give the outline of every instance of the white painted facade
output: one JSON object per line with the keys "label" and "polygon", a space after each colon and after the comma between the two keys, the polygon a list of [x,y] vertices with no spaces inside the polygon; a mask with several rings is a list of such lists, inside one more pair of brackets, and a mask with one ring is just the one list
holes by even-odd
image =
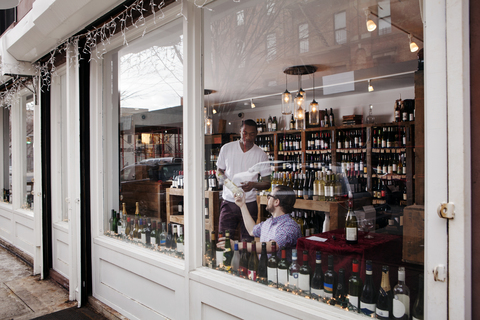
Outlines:
{"label": "white painted facade", "polygon": [[[202,87],[202,10],[191,1],[184,0],[165,8],[165,18],[155,24],[147,19],[147,32],[175,19],[183,19],[184,47],[184,127],[185,213],[185,225],[189,230],[186,239],[184,261],[156,254],[103,236],[105,212],[112,207],[114,196],[107,187],[115,177],[112,169],[108,142],[114,134],[118,115],[105,102],[112,88],[104,76],[105,64],[123,44],[123,37],[119,35],[109,43],[104,60],[91,61],[90,68],[90,135],[93,296],[131,319],[263,319],[269,317],[277,319],[360,319],[356,315],[325,305],[251,283],[202,267],[201,245],[203,240],[202,217],[194,209],[203,205],[203,167],[200,159],[204,158]],[[425,319],[471,319],[471,279],[470,134],[468,0],[445,0],[440,1],[424,1],[423,9],[425,44],[425,141],[426,145],[425,282]],[[54,245],[58,271],[70,280],[70,299],[80,300],[80,182],[80,162],[78,88],[78,65],[68,56],[64,72],[66,79],[66,115],[61,121],[67,124],[66,141],[68,170],[56,173],[67,177],[56,179],[67,184],[64,188],[68,222],[54,221]],[[2,36],[3,48],[19,61],[34,62],[56,46],[57,41],[70,36],[117,5],[121,1],[73,1],[63,0],[36,0],[32,9],[17,26]],[[41,183],[35,183],[35,208],[33,212],[21,209],[20,198],[14,196],[13,204],[0,204],[0,237],[34,258],[34,272],[39,273],[42,267],[41,200]],[[23,194],[23,161],[22,113],[27,93],[21,92],[12,107],[12,183],[14,194]],[[454,202],[456,218],[450,221],[438,218],[437,208],[441,202]],[[434,270],[444,265],[447,273],[446,282],[434,281]],[[126,33],[129,41],[142,36],[144,28],[132,28]],[[35,181],[42,181],[40,161],[35,161]],[[53,151],[52,158],[64,156],[61,148]],[[35,141],[35,155],[40,159],[39,141]],[[40,137],[40,126],[35,125],[35,137]],[[41,122],[36,108],[35,124]],[[412,93],[412,88],[405,88],[405,95]],[[448,270],[466,270],[462,274]],[[52,90],[53,107],[56,92]],[[177,17],[181,11],[185,17]]]}

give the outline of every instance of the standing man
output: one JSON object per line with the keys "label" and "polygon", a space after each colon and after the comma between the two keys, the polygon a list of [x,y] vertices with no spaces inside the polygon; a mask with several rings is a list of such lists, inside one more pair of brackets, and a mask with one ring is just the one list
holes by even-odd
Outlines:
{"label": "standing man", "polygon": [[[227,178],[235,183],[240,185],[245,192],[245,202],[252,219],[256,221],[258,214],[258,209],[256,199],[256,190],[264,190],[269,188],[271,184],[270,176],[271,172],[267,154],[256,145],[255,141],[257,134],[256,121],[249,119],[244,121],[243,120],[240,132],[241,136],[240,140],[228,143],[223,146],[220,151],[217,162],[217,176],[220,182]],[[253,240],[244,226],[240,208],[235,203],[235,198],[232,192],[224,186],[223,189],[223,200],[220,207],[219,228],[220,233],[230,229],[233,235],[239,223],[241,226],[241,239],[249,241]],[[251,176],[247,182],[241,175],[237,176],[235,175],[246,172],[253,167],[253,171],[259,172],[260,179],[256,176]]]}

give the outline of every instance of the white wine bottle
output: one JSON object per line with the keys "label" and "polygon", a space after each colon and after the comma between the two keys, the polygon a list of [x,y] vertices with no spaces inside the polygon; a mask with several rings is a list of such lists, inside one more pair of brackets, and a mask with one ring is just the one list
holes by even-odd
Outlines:
{"label": "white wine bottle", "polygon": [[398,272],[398,284],[394,288],[393,292],[394,296],[393,303],[393,319],[409,319],[410,311],[409,313],[410,299],[410,292],[408,288],[405,283],[405,267],[399,267]]}
{"label": "white wine bottle", "polygon": [[346,218],[345,227],[345,235],[346,243],[351,245],[359,243],[358,242],[358,233],[357,218],[353,209],[352,200],[352,195],[350,191],[349,196],[349,200],[347,201],[348,205],[348,210]]}

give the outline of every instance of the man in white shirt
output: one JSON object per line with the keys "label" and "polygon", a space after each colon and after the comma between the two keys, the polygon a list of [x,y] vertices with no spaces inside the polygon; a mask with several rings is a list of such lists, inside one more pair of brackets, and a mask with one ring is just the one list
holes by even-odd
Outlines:
{"label": "man in white shirt", "polygon": [[[269,163],[267,154],[256,145],[255,141],[257,134],[256,122],[250,119],[243,121],[240,132],[241,136],[241,140],[228,143],[221,148],[217,162],[217,176],[220,182],[227,178],[241,186],[245,193],[245,199],[246,205],[253,219],[257,221],[258,209],[256,199],[256,190],[264,190],[269,188],[271,184],[271,168]],[[233,235],[239,223],[241,224],[241,239],[249,241],[254,239],[245,228],[240,208],[235,203],[235,198],[232,192],[224,186],[223,189],[223,200],[220,208],[219,227],[219,232],[224,232],[229,229]],[[249,181],[245,181],[245,174],[235,176],[241,173],[246,173],[250,170],[259,173],[261,179],[258,179],[258,175],[249,177]]]}

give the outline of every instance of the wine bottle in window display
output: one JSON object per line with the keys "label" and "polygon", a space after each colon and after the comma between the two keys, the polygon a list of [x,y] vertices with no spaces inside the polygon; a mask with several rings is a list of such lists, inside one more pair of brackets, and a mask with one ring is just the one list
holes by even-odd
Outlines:
{"label": "wine bottle in window display", "polygon": [[377,300],[376,309],[376,315],[378,319],[390,319],[392,314],[392,305],[393,295],[390,284],[389,277],[389,266],[382,266],[382,274],[381,285],[378,296]]}
{"label": "wine bottle in window display", "polygon": [[268,283],[271,283],[276,286],[278,281],[278,275],[277,268],[278,264],[277,257],[277,253],[276,242],[272,241],[271,246],[271,251],[272,251],[271,255],[268,259],[267,264],[267,277]]}
{"label": "wine bottle in window display", "polygon": [[135,219],[134,222],[134,224],[132,236],[133,239],[131,240],[138,241],[139,231],[138,233],[139,229],[138,224],[138,219]]}
{"label": "wine bottle in window display", "polygon": [[215,231],[213,231],[211,232],[210,241],[210,246],[207,258],[208,258],[209,262],[209,267],[214,268],[216,267],[216,240]]}
{"label": "wine bottle in window display", "polygon": [[234,244],[234,252],[231,265],[232,265],[232,270],[234,274],[238,274],[240,261],[240,253],[238,248],[238,244],[236,241]]}
{"label": "wine bottle in window display", "polygon": [[117,214],[116,212],[117,226],[117,231],[118,235],[123,236],[125,233],[125,225],[124,221],[118,212]]}
{"label": "wine bottle in window display", "polygon": [[151,244],[151,219],[149,218],[147,218],[146,223],[146,225],[144,229],[145,237],[145,242],[147,246],[150,246]]}
{"label": "wine bottle in window display", "polygon": [[369,316],[375,314],[376,308],[376,292],[373,281],[372,270],[372,261],[367,259],[366,264],[366,270],[365,283],[363,288],[361,297],[360,302],[360,308],[363,313]]}
{"label": "wine bottle in window display", "polygon": [[150,245],[154,248],[156,248],[158,243],[157,242],[158,235],[157,234],[157,226],[156,221],[153,221],[151,225],[150,241]]}
{"label": "wine bottle in window display", "polygon": [[[223,265],[223,251],[222,249],[215,246],[216,256],[216,267],[222,267]],[[221,241],[221,237],[222,239],[224,235],[223,232],[224,231],[219,231],[218,234],[218,240]]]}
{"label": "wine bottle in window display", "polygon": [[398,272],[398,284],[394,288],[393,292],[394,296],[393,301],[393,319],[409,319],[410,311],[409,313],[410,299],[410,292],[408,288],[405,283],[405,267],[399,267]]}
{"label": "wine bottle in window display", "polygon": [[172,225],[170,222],[168,225],[168,229],[166,237],[165,248],[167,251],[171,251],[172,247],[173,236],[172,231]]}
{"label": "wine bottle in window display", "polygon": [[161,248],[161,249],[165,250],[166,248],[166,240],[167,236],[166,229],[166,223],[164,222],[163,221],[161,225],[162,229],[159,235],[159,244]]}
{"label": "wine bottle in window display", "polygon": [[127,238],[131,238],[132,234],[131,236],[131,231],[132,231],[130,218],[128,217],[126,221],[127,221],[126,224],[125,234]]}
{"label": "wine bottle in window display", "polygon": [[418,294],[413,306],[412,311],[412,320],[423,320],[424,318],[424,275],[420,273],[419,278]]}
{"label": "wine bottle in window display", "polygon": [[341,306],[342,307],[346,307],[347,305],[347,299],[346,297],[347,289],[345,285],[345,270],[344,268],[340,268],[338,272],[338,279],[335,292],[335,298],[336,304]]}
{"label": "wine bottle in window display", "polygon": [[257,279],[257,275],[259,262],[258,256],[256,252],[256,242],[252,240],[251,245],[251,252],[250,257],[248,263],[248,279],[254,281],[258,280]]}
{"label": "wine bottle in window display", "polygon": [[264,284],[268,284],[268,278],[267,280],[268,273],[267,269],[268,259],[267,251],[265,242],[262,242],[262,249],[259,262],[258,269],[257,277],[258,277],[260,283]]}
{"label": "wine bottle in window display", "polygon": [[242,248],[242,252],[240,257],[239,270],[239,276],[244,278],[248,278],[248,257],[247,242],[245,241],[243,241]]}
{"label": "wine bottle in window display", "polygon": [[352,199],[353,197],[352,193],[349,193],[349,200],[347,201],[348,209],[345,225],[345,235],[346,243],[350,245],[353,245],[358,243],[358,233],[357,218],[353,209]]}
{"label": "wine bottle in window display", "polygon": [[116,218],[115,214],[115,210],[112,209],[111,212],[111,217],[109,221],[110,225],[110,231],[114,233],[117,233]]}
{"label": "wine bottle in window display", "polygon": [[225,245],[223,253],[223,263],[224,267],[227,272],[232,273],[232,268],[231,264],[232,264],[233,253],[230,240],[230,231],[226,229],[225,234]]}
{"label": "wine bottle in window display", "polygon": [[355,307],[357,312],[359,312],[360,311],[359,306],[359,302],[362,290],[362,285],[363,287],[362,280],[359,274],[359,264],[358,260],[354,259],[352,262],[352,274],[350,278],[349,279],[349,303],[354,307]]}
{"label": "wine bottle in window display", "polygon": [[183,228],[180,224],[178,227],[177,250],[177,252],[180,257],[183,254],[184,250],[184,237]]}
{"label": "wine bottle in window display", "polygon": [[311,294],[314,294],[322,298],[324,297],[324,291],[323,287],[324,283],[324,276],[322,268],[321,252],[320,251],[316,251],[316,263],[314,273],[312,277],[311,284]]}
{"label": "wine bottle in window display", "polygon": [[308,250],[304,250],[303,253],[303,264],[300,266],[299,271],[298,284],[298,288],[302,290],[305,293],[310,293],[310,287],[312,276],[312,271],[310,266],[309,265],[309,261]]}
{"label": "wine bottle in window display", "polygon": [[289,265],[288,280],[288,284],[291,289],[298,289],[299,267],[297,263],[297,251],[296,249],[292,249],[292,262],[290,266]]}
{"label": "wine bottle in window display", "polygon": [[330,299],[332,299],[334,295],[334,290],[336,287],[336,274],[334,270],[334,259],[333,255],[329,255],[328,258],[328,269],[326,273],[325,271],[324,278],[324,294],[325,298]]}
{"label": "wine bottle in window display", "polygon": [[288,272],[289,266],[288,262],[286,258],[286,249],[282,248],[281,254],[281,258],[278,263],[278,285],[281,286],[287,286],[288,284]]}

